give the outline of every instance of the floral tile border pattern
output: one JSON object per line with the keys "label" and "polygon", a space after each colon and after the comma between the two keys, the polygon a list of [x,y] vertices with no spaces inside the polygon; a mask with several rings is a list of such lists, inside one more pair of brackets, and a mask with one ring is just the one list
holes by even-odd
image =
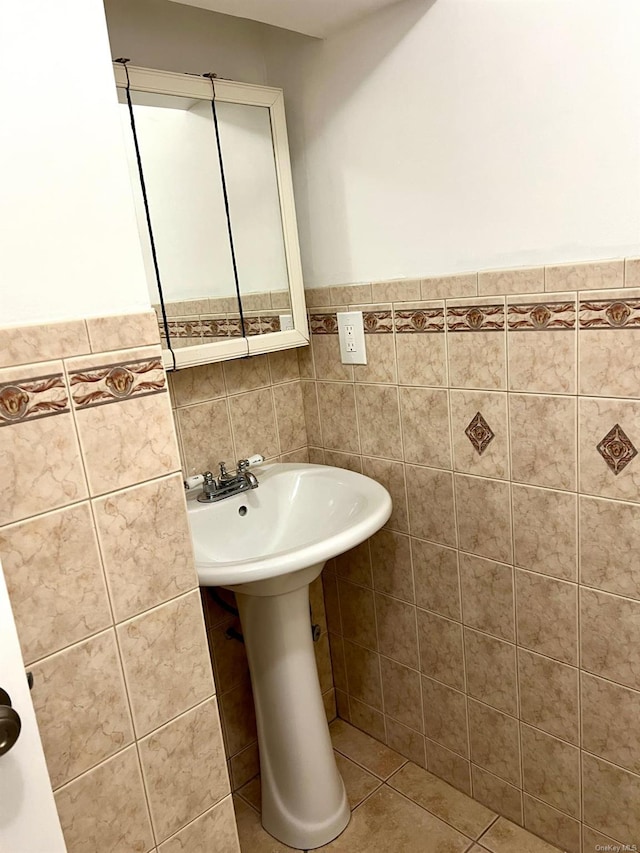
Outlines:
{"label": "floral tile border pattern", "polygon": [[495,304],[493,305],[451,306],[447,306],[447,324],[449,332],[504,331],[505,321],[504,304]]}
{"label": "floral tile border pattern", "polygon": [[69,402],[67,389],[62,372],[8,383],[0,384],[0,427],[63,413],[69,412]]}
{"label": "floral tile border pattern", "polygon": [[83,371],[72,371],[69,376],[72,397],[75,409],[79,410],[120,401],[129,398],[166,392],[166,379],[161,359],[155,356],[150,358],[96,367]]}
{"label": "floral tile border pattern", "polygon": [[575,301],[565,301],[553,302],[547,302],[508,305],[508,331],[574,330],[576,323]]}
{"label": "floral tile border pattern", "polygon": [[600,300],[585,300],[580,302],[580,328],[584,330],[593,329],[624,329],[640,328],[640,299]]}
{"label": "floral tile border pattern", "polygon": [[444,307],[436,307],[411,310],[395,310],[395,329],[396,333],[443,333],[445,329]]}

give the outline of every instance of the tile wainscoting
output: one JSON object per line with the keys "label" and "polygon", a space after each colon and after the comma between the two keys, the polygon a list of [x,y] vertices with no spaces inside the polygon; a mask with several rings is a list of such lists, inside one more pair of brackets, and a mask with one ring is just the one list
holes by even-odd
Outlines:
{"label": "tile wainscoting", "polygon": [[70,853],[126,851],[173,853],[218,845],[216,849],[239,850],[216,697],[188,527],[179,456],[154,313],[97,318],[48,325],[0,328],[0,465],[5,475],[0,500],[0,551],[24,658],[35,679],[32,695],[63,832]]}
{"label": "tile wainscoting", "polygon": [[[636,556],[640,548],[640,332],[640,260],[630,259],[308,290],[313,346],[299,353],[310,460],[352,468],[384,482],[392,495],[395,509],[387,526],[363,545],[329,563],[323,578],[338,714],[499,813],[571,853],[593,851],[596,844],[640,842],[640,579]],[[340,362],[335,312],[364,310],[368,365],[346,366]]]}

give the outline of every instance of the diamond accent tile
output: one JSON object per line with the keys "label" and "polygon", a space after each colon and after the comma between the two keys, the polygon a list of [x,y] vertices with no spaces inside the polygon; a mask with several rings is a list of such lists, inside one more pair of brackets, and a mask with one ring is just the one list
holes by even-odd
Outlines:
{"label": "diamond accent tile", "polygon": [[601,441],[597,446],[598,451],[614,474],[617,475],[631,462],[638,452],[619,424],[615,424],[614,426]]}
{"label": "diamond accent tile", "polygon": [[471,442],[478,454],[481,456],[495,436],[493,432],[480,412],[478,411],[465,430],[465,433]]}

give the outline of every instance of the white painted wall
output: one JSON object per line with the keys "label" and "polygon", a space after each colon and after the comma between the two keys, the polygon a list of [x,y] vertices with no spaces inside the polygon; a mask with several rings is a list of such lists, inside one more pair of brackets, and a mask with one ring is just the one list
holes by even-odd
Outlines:
{"label": "white painted wall", "polygon": [[269,84],[285,88],[306,286],[606,257],[640,252],[640,2],[623,0],[406,0],[321,43],[271,29],[267,59]]}
{"label": "white painted wall", "polygon": [[0,32],[0,97],[4,117],[0,127],[0,154],[2,177],[0,196],[0,324],[34,322],[142,310],[149,306],[121,133],[103,7],[100,0],[27,0],[3,4]]}

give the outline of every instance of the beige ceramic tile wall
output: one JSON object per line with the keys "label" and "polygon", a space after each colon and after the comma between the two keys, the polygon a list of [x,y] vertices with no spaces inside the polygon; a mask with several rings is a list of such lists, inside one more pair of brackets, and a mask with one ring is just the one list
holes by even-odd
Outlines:
{"label": "beige ceramic tile wall", "polygon": [[26,665],[34,673],[33,700],[64,835],[70,853],[210,849],[225,838],[224,850],[239,850],[216,698],[189,533],[178,450],[153,313],[38,326],[0,329],[0,467],[4,473],[0,504],[0,552]]}
{"label": "beige ceramic tile wall", "polygon": [[[406,282],[386,282],[308,292],[313,347],[299,354],[311,460],[359,470],[385,483],[394,500],[393,516],[382,531],[325,569],[324,583],[338,714],[499,812],[571,853],[608,843],[635,844],[640,840],[640,523],[640,360],[640,288],[640,261],[630,260],[492,272]],[[345,306],[364,309],[368,365],[351,367],[340,364],[334,312]]]}
{"label": "beige ceramic tile wall", "polygon": [[[308,461],[307,436],[297,352],[292,350],[182,370],[170,375],[174,415],[178,431],[184,471],[190,474],[217,469],[218,461],[230,462],[259,452],[268,459],[288,462]],[[239,620],[214,601],[204,589],[202,595],[210,649],[218,692],[225,746],[233,790],[238,789],[259,772],[255,716],[248,667],[243,644],[228,633],[242,634]],[[321,635],[315,647],[321,686],[329,720],[336,716],[332,672],[321,579],[311,585],[311,598],[314,623],[320,625]],[[217,592],[231,607],[236,607],[233,594],[217,588]]]}

